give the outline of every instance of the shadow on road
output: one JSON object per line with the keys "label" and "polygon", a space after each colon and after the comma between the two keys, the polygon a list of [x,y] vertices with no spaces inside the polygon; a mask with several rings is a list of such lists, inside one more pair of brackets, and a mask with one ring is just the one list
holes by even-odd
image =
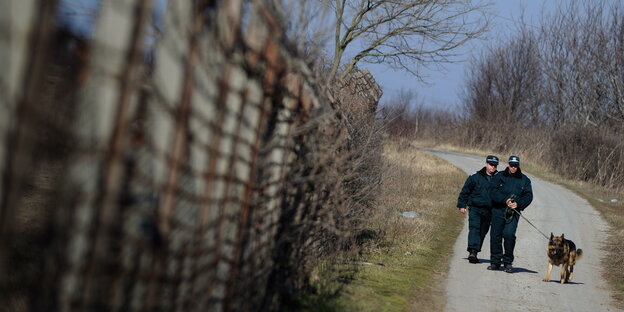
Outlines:
{"label": "shadow on road", "polygon": [[[478,260],[479,262],[477,263],[490,263],[490,261],[491,260],[487,259],[478,258]],[[467,262],[468,260],[468,258],[466,257],[462,258],[465,259]]]}
{"label": "shadow on road", "polygon": [[512,273],[531,273],[536,274],[539,272],[531,270],[519,267],[514,267],[514,272]]}
{"label": "shadow on road", "polygon": [[[564,284],[575,285],[584,285],[584,283],[575,282],[571,281],[568,282]],[[560,284],[560,282],[561,281],[552,279],[547,282],[549,283],[553,283]]]}

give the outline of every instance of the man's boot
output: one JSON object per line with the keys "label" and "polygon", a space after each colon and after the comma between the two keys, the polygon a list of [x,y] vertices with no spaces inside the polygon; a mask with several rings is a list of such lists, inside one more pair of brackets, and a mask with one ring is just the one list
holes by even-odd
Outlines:
{"label": "man's boot", "polygon": [[492,270],[497,271],[500,269],[500,264],[490,264],[487,268],[488,270]]}
{"label": "man's boot", "polygon": [[470,263],[479,263],[477,256],[477,251],[473,249],[471,249],[469,253],[468,259]]}
{"label": "man's boot", "polygon": [[513,273],[513,268],[511,264],[505,264],[504,267],[505,272],[509,273]]}

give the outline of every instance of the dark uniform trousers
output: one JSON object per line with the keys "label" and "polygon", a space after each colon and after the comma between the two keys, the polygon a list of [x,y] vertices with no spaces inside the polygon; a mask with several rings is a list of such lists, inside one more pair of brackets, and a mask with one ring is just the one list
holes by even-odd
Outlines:
{"label": "dark uniform trousers", "polygon": [[473,249],[480,253],[483,243],[484,239],[490,227],[491,217],[491,209],[487,208],[475,207],[470,206],[468,210],[469,224],[468,246],[467,249],[469,251]]}
{"label": "dark uniform trousers", "polygon": [[507,209],[503,208],[492,208],[490,240],[491,239],[490,245],[491,261],[492,264],[512,264],[514,260],[514,255],[513,253],[516,241],[516,237],[515,235],[519,220],[519,215],[515,213],[511,215],[507,213]]}

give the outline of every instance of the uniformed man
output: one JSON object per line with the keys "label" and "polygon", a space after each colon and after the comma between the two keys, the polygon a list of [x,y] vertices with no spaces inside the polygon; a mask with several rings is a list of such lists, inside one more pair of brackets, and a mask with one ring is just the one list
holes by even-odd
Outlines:
{"label": "uniformed man", "polygon": [[491,263],[487,270],[499,270],[502,263],[506,272],[513,273],[514,250],[516,239],[516,232],[520,214],[514,211],[522,211],[529,206],[533,198],[531,182],[529,178],[521,172],[520,165],[520,157],[513,155],[509,157],[507,168],[493,179],[493,184],[491,196],[494,204],[492,211],[490,242]]}
{"label": "uniformed man", "polygon": [[490,190],[492,177],[497,174],[497,168],[499,161],[498,157],[489,154],[486,158],[485,167],[470,175],[466,180],[463,187],[460,192],[457,203],[460,212],[465,214],[468,210],[469,222],[468,244],[467,251],[469,252],[468,259],[470,263],[478,263],[477,253],[480,252],[485,237],[490,227],[491,217],[492,202],[490,198]]}

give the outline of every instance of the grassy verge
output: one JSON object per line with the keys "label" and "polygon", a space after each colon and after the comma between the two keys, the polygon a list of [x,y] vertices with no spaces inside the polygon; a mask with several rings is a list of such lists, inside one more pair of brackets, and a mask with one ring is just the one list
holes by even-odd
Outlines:
{"label": "grassy verge", "polygon": [[[340,292],[334,292],[337,286],[326,283],[318,288],[323,290],[318,297],[306,299],[306,311],[441,311],[445,302],[443,285],[453,246],[463,223],[463,217],[455,208],[457,193],[465,179],[465,173],[429,153],[396,143],[388,143],[384,149],[385,170],[383,175],[382,194],[367,227],[376,238],[369,240],[363,254],[356,263],[357,271],[347,265],[331,266],[334,274],[341,276]],[[402,217],[401,212],[414,211],[419,215],[415,218]],[[324,280],[321,275],[319,283]]]}

